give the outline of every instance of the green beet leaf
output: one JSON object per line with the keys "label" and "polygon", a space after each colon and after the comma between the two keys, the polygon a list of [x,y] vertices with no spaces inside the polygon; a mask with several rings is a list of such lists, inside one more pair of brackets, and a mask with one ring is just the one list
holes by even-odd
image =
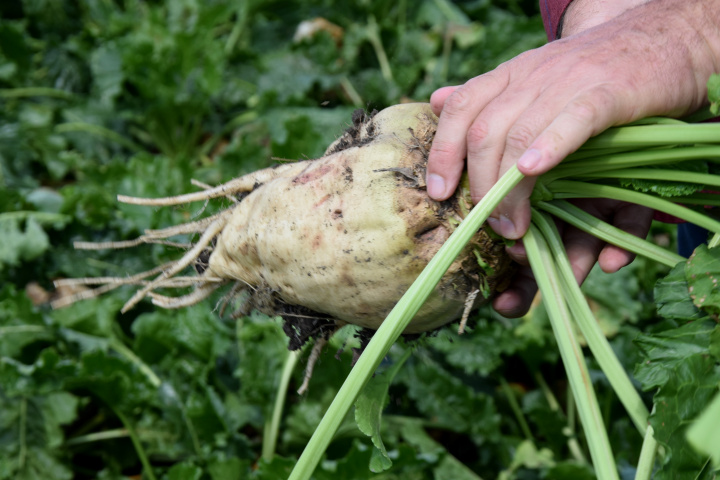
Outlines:
{"label": "green beet leaf", "polygon": [[654,430],[656,440],[666,449],[658,479],[681,478],[673,475],[693,475],[702,469],[708,457],[698,453],[686,440],[686,431],[693,420],[705,409],[716,392],[720,377],[716,358],[710,354],[710,342],[717,325],[711,321],[695,321],[674,329],[652,335],[641,335],[636,341],[644,360],[635,370],[635,376],[645,390],[658,388],[654,398],[654,411],[649,420]]}
{"label": "green beet leaf", "polygon": [[710,338],[711,334],[715,328],[715,323],[708,321],[695,321],[680,327],[656,334],[650,335],[640,335],[635,342],[641,353],[644,361],[635,368],[635,377],[641,384],[644,390],[663,386],[670,380],[676,370],[686,361],[695,356],[707,356],[709,352]]}
{"label": "green beet leaf", "polygon": [[720,374],[713,358],[707,355],[693,355],[685,361],[678,363],[667,383],[659,389],[654,399],[656,411],[652,414],[649,420],[654,430],[656,441],[666,447],[666,454],[661,472],[656,476],[660,480],[679,478],[693,478],[706,464],[708,456],[695,450],[687,441],[686,433],[693,420],[706,408],[717,391]]}
{"label": "green beet leaf", "polygon": [[720,286],[717,285],[720,281],[720,250],[716,249],[710,249],[704,244],[696,249],[688,260],[687,267],[685,271],[690,297],[695,305],[700,308],[709,313],[717,315],[720,311]]}
{"label": "green beet leaf", "polygon": [[667,319],[685,321],[694,320],[702,317],[706,315],[696,307],[689,295],[688,289],[689,287],[685,272],[687,263],[679,263],[663,278],[656,283],[654,291],[655,298],[658,314]]}
{"label": "green beet leaf", "polygon": [[715,393],[715,397],[711,403],[691,425],[687,430],[687,437],[688,441],[695,449],[699,453],[710,457],[715,468],[720,467],[720,429],[717,428],[720,423],[720,394]]}
{"label": "green beet leaf", "polygon": [[0,236],[3,240],[0,244],[0,273],[7,267],[16,266],[23,261],[33,260],[44,253],[50,247],[48,236],[38,222],[31,217],[27,221],[23,227],[17,219],[0,219]]}
{"label": "green beet leaf", "polygon": [[394,363],[390,368],[371,379],[360,394],[355,405],[355,418],[359,429],[365,434],[371,437],[374,447],[370,461],[370,470],[377,473],[388,469],[393,465],[381,437],[381,422],[382,412],[388,400],[388,390],[395,376],[410,355],[413,350],[407,349],[403,357]]}
{"label": "green beet leaf", "polygon": [[[640,179],[636,178],[632,179],[621,179],[620,184],[625,187],[628,187],[641,192],[652,193],[656,194],[662,197],[689,196],[704,189],[703,185],[685,182]],[[708,166],[706,162],[699,161],[688,162],[664,164],[659,166],[650,166],[645,168],[654,169],[673,170],[673,169],[696,173],[708,173]]]}

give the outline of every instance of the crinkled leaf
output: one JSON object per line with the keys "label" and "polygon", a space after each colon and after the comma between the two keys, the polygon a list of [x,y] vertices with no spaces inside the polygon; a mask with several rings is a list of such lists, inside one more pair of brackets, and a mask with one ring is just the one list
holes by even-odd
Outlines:
{"label": "crinkled leaf", "polygon": [[73,478],[73,472],[64,464],[63,459],[54,456],[44,448],[33,447],[29,447],[24,453],[22,465],[18,462],[17,457],[0,458],[0,479],[17,480],[35,480],[39,479],[56,480],[69,480]]}
{"label": "crinkled leaf", "polygon": [[54,392],[43,395],[24,396],[8,399],[0,391],[0,479],[35,479],[42,478],[63,480],[72,478],[72,473],[64,463],[64,453],[61,448],[64,437],[63,426],[75,420],[79,403],[77,397],[65,392]]}
{"label": "crinkled leaf", "polygon": [[479,480],[480,477],[468,467],[451,454],[439,443],[430,436],[423,426],[421,421],[410,418],[399,418],[400,426],[400,430],[403,440],[414,447],[422,456],[424,460],[433,463],[437,463],[433,470],[434,478],[438,480]]}
{"label": "crinkled leaf", "polygon": [[76,303],[68,307],[52,311],[51,315],[53,319],[59,326],[67,328],[77,332],[94,336],[101,339],[113,337],[113,326],[116,322],[116,318],[122,306],[122,301],[115,297],[111,297],[107,296]]}
{"label": "crinkled leaf", "polygon": [[[456,333],[456,329],[449,329],[441,331],[438,335],[440,340],[432,343],[432,349],[444,353],[446,360],[454,366],[469,374],[487,375],[502,365],[504,357],[522,349],[533,340],[525,336],[518,335],[515,329],[509,328],[508,324],[496,321],[486,315],[478,315],[477,324],[460,336]],[[520,322],[516,320],[510,320],[515,324]]]}
{"label": "crinkled leaf", "polygon": [[557,409],[552,409],[548,403],[546,398],[539,389],[526,393],[522,398],[522,406],[523,410],[534,426],[534,431],[546,441],[550,445],[557,449],[564,448],[567,444],[567,435],[565,430],[567,426],[567,419],[561,410]]}
{"label": "crinkled leaf", "polygon": [[76,370],[76,366],[72,361],[61,358],[54,349],[44,349],[36,361],[29,366],[14,359],[6,357],[0,358],[0,390],[9,397],[40,395],[63,389],[66,381],[74,377]]}
{"label": "crinkled leaf", "polygon": [[[242,379],[241,392],[252,403],[265,406],[267,414],[271,408],[287,351],[287,339],[276,319],[254,312],[251,317],[245,318],[238,326],[238,365],[234,374],[237,378]],[[257,371],[262,371],[263,375],[258,375]]]}
{"label": "crinkled leaf", "polygon": [[720,374],[714,359],[707,355],[694,355],[681,362],[678,362],[666,384],[661,387],[655,397],[655,411],[648,420],[653,427],[656,440],[666,447],[666,454],[661,472],[657,476],[658,480],[681,478],[686,475],[691,479],[703,468],[707,461],[707,455],[698,453],[688,442],[686,436],[687,429],[702,411],[706,408],[717,391],[720,380]]}
{"label": "crinkled leaf", "polygon": [[[473,388],[418,350],[397,375],[398,381],[405,385],[409,396],[424,415],[434,419],[440,424],[456,431],[470,433],[479,443],[497,441],[500,435],[500,417],[497,412],[495,403],[492,397]],[[484,418],[483,422],[469,421],[473,418]]]}
{"label": "crinkled leaf", "polygon": [[170,310],[158,310],[138,316],[132,327],[135,338],[134,350],[139,353],[142,357],[154,362],[158,361],[165,355],[170,354],[189,353],[203,360],[208,361],[225,352],[230,345],[230,332],[214,312],[199,307],[192,309]]}
{"label": "crinkled leaf", "polygon": [[71,388],[87,388],[109,405],[124,408],[129,408],[148,401],[156,394],[156,390],[145,375],[133,364],[125,358],[120,358],[110,351],[96,350],[83,354],[75,377],[66,381]]}
{"label": "crinkled leaf", "polygon": [[659,479],[676,478],[680,475],[696,475],[703,467],[708,458],[699,454],[687,442],[686,431],[690,424],[706,407],[717,391],[720,375],[716,358],[710,354],[710,342],[717,327],[713,321],[695,321],[674,329],[652,335],[641,335],[636,341],[645,360],[636,367],[635,375],[645,389],[658,388],[654,398],[654,411],[650,418],[657,441],[666,448],[662,471],[658,475]]}
{"label": "crinkled leaf", "polygon": [[[650,180],[634,178],[635,179],[622,179],[620,182],[622,186],[642,192],[654,193],[662,197],[685,196],[689,196],[696,192],[703,190],[706,186],[696,183],[676,182],[672,182],[661,180]],[[683,162],[679,164],[664,164],[658,167],[652,166],[646,168],[661,168],[664,170],[670,170],[674,169],[698,173],[708,173],[708,168],[707,163],[703,162]]]}
{"label": "crinkled leaf", "polygon": [[631,272],[624,272],[618,275],[605,274],[596,264],[582,285],[583,291],[589,300],[589,304],[606,337],[612,337],[616,335],[621,325],[627,322],[634,323],[638,320],[643,308],[642,304],[637,301],[640,291],[640,287],[637,272],[632,265],[627,267]]}
{"label": "crinkled leaf", "polygon": [[704,244],[698,247],[688,259],[685,271],[689,294],[695,306],[711,314],[720,314],[720,286],[717,285],[720,280],[720,249],[710,249]]}
{"label": "crinkled leaf", "polygon": [[690,358],[697,356],[707,356],[709,352],[710,336],[716,327],[714,323],[709,321],[695,321],[675,329],[652,335],[639,335],[635,342],[645,360],[635,368],[635,378],[641,383],[644,390],[662,386],[670,380],[681,365]]}
{"label": "crinkled leaf", "polygon": [[688,284],[685,272],[686,268],[686,262],[681,262],[674,267],[667,275],[656,283],[654,291],[656,305],[658,310],[658,314],[668,319],[684,321],[695,320],[706,315],[695,306],[689,295]]}
{"label": "crinkled leaf", "polygon": [[273,151],[276,156],[293,160],[301,160],[307,158],[319,158],[330,144],[342,134],[344,130],[349,124],[353,108],[347,107],[328,109],[318,109],[302,107],[284,107],[269,109],[262,118],[268,127],[273,144]]}

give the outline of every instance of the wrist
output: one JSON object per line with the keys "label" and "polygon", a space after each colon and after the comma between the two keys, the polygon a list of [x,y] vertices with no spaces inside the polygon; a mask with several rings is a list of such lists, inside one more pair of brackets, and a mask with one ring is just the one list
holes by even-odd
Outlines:
{"label": "wrist", "polygon": [[638,6],[647,2],[649,0],[573,0],[569,5],[563,15],[561,26],[558,32],[558,36],[564,38],[570,36],[606,22],[620,15],[631,8]]}

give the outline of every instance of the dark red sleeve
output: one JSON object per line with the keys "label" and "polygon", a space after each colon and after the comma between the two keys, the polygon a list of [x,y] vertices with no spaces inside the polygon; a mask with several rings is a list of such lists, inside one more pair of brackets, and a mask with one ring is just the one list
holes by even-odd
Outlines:
{"label": "dark red sleeve", "polygon": [[558,38],[557,35],[561,20],[565,11],[572,0],[539,0],[540,8],[546,33],[547,33],[548,41],[552,41]]}

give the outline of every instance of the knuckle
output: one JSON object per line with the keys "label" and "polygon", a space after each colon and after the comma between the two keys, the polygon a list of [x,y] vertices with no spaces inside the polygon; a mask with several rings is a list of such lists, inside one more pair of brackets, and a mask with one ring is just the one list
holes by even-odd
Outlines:
{"label": "knuckle", "polygon": [[585,124],[595,123],[603,117],[603,113],[612,112],[615,100],[615,96],[607,86],[597,86],[587,93],[573,100],[568,107],[569,112],[576,120]]}
{"label": "knuckle", "polygon": [[490,127],[488,122],[483,119],[478,118],[471,126],[468,130],[466,137],[467,139],[468,145],[477,145],[481,144],[489,137],[490,133]]}
{"label": "knuckle", "polygon": [[444,106],[443,113],[448,116],[455,116],[463,113],[470,109],[472,101],[472,96],[468,90],[467,86],[462,86],[457,89],[451,94],[447,98]]}
{"label": "knuckle", "polygon": [[534,131],[526,125],[522,124],[516,124],[508,132],[506,144],[508,149],[511,149],[521,151],[527,150],[534,140],[536,136]]}
{"label": "knuckle", "polygon": [[448,142],[437,140],[433,142],[429,155],[428,164],[428,168],[432,167],[437,171],[443,170],[455,164],[457,159],[464,157],[464,151],[456,145]]}

